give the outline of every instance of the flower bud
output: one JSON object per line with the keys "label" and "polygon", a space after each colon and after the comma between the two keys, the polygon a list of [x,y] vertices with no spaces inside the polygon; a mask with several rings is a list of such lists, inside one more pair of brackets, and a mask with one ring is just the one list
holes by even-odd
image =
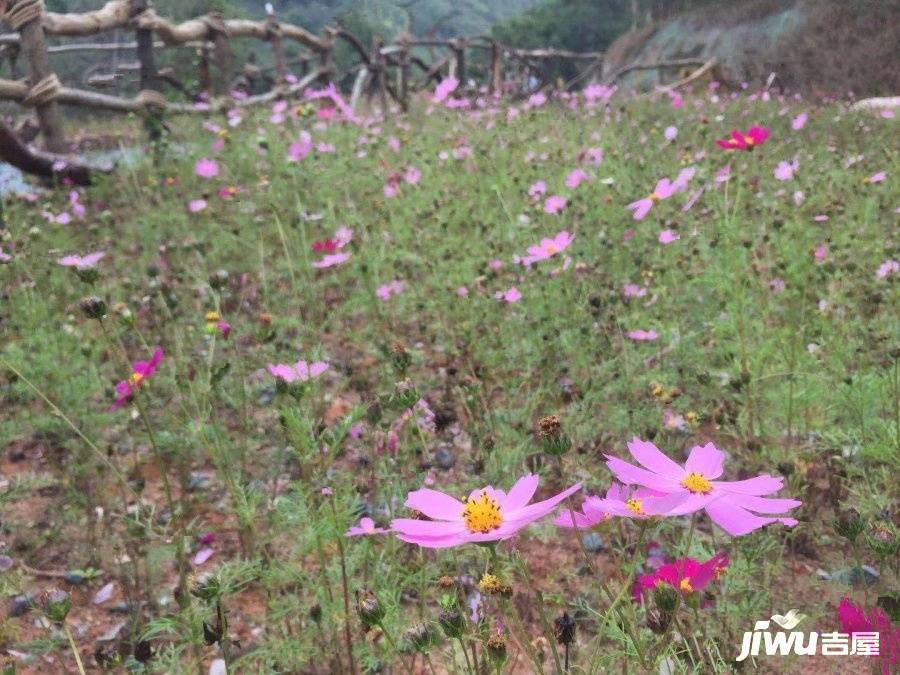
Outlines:
{"label": "flower bud", "polygon": [[96,296],[91,296],[82,300],[79,304],[79,306],[84,315],[91,319],[100,320],[105,317],[107,310],[107,306],[104,300]]}
{"label": "flower bud", "polygon": [[559,644],[568,645],[574,641],[575,636],[576,624],[566,611],[562,615],[554,620],[554,630],[556,639]]}
{"label": "flower bud", "polygon": [[444,575],[439,578],[437,584],[439,588],[446,589],[450,589],[456,587],[456,581],[454,577],[446,575]]}
{"label": "flower bud", "polygon": [[495,669],[499,672],[506,663],[508,658],[507,645],[503,635],[499,633],[495,633],[490,636],[485,644],[485,649]]}
{"label": "flower bud", "polygon": [[571,448],[571,442],[567,435],[564,433],[559,416],[555,415],[551,415],[541,419],[538,424],[538,429],[537,434],[539,443],[543,452],[555,456],[560,456],[566,452]]}
{"label": "flower bud", "polygon": [[408,642],[414,650],[423,653],[428,651],[437,641],[438,637],[433,629],[429,624],[422,622],[417,622],[408,628],[403,634],[404,641]]}
{"label": "flower bud", "polygon": [[865,528],[865,522],[860,515],[855,509],[851,508],[839,513],[838,517],[833,521],[833,526],[838,535],[853,543]]}
{"label": "flower bud", "polygon": [[44,595],[42,609],[48,618],[53,622],[61,625],[65,620],[71,608],[72,603],[70,595],[64,591],[58,589],[49,591]]}
{"label": "flower bud", "polygon": [[310,607],[309,614],[310,618],[317,624],[321,623],[322,615],[322,608],[319,603],[315,603]]}
{"label": "flower bud", "polygon": [[446,635],[450,638],[460,638],[463,632],[465,624],[464,618],[458,609],[454,607],[442,611],[439,615],[439,624]]}
{"label": "flower bud", "polygon": [[866,546],[874,553],[879,556],[885,558],[896,555],[900,547],[900,540],[894,527],[888,522],[876,521],[866,534],[865,539]]}
{"label": "flower bud", "polygon": [[397,341],[391,345],[390,352],[391,363],[401,377],[405,377],[407,371],[412,362],[412,358],[404,343]]}
{"label": "flower bud", "polygon": [[357,591],[357,611],[361,621],[367,629],[372,626],[380,623],[384,616],[385,612],[378,599],[369,589],[361,589]]}
{"label": "flower bud", "polygon": [[504,582],[497,576],[486,572],[482,577],[478,584],[479,591],[485,595],[500,595],[504,597],[508,597],[512,595],[512,587]]}
{"label": "flower bud", "polygon": [[647,613],[647,625],[655,634],[662,634],[666,632],[672,621],[674,615],[667,612],[663,612],[658,609],[650,609]]}
{"label": "flower bud", "polygon": [[655,606],[662,612],[667,613],[671,613],[675,611],[677,607],[679,599],[679,594],[671,585],[659,583],[654,588],[653,595]]}

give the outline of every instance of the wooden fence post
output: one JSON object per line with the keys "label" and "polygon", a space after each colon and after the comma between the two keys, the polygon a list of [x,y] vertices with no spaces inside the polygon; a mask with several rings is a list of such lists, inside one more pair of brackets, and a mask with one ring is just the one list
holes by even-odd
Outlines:
{"label": "wooden fence post", "polygon": [[198,82],[201,94],[210,97],[212,94],[212,89],[210,68],[209,47],[205,42],[198,50]]}
{"label": "wooden fence post", "polygon": [[404,112],[407,112],[409,108],[409,83],[411,67],[410,58],[410,48],[408,40],[405,36],[400,43],[401,49],[399,56],[399,83],[398,92],[401,106]]}
{"label": "wooden fence post", "polygon": [[276,16],[274,8],[269,2],[266,6],[267,15],[266,24],[266,37],[271,42],[276,73],[276,86],[281,86],[285,84],[287,76],[287,70],[284,53],[281,28]]}
{"label": "wooden fence post", "polygon": [[48,58],[46,40],[42,24],[43,0],[9,0],[4,18],[12,28],[20,33],[22,50],[28,63],[30,89],[23,103],[37,108],[38,119],[46,148],[52,152],[64,154],[68,149],[65,139],[62,113],[56,100],[60,87],[59,79],[51,69]]}
{"label": "wooden fence post", "polygon": [[232,80],[232,65],[233,57],[229,41],[227,27],[222,13],[217,11],[208,14],[204,19],[207,28],[208,38],[213,44],[213,55],[216,63],[218,74],[214,81],[217,94],[228,94]]}
{"label": "wooden fence post", "polygon": [[[144,124],[151,141],[156,141],[161,137],[163,128],[162,113],[165,107],[165,99],[162,93],[162,84],[158,77],[153,50],[154,35],[151,30],[144,28],[137,28],[135,32],[136,38],[136,53],[139,64],[139,98],[145,102]],[[152,0],[129,0],[129,15],[132,20],[142,13],[152,8]]]}
{"label": "wooden fence post", "polygon": [[502,94],[503,84],[503,65],[502,61],[503,55],[502,50],[498,42],[495,39],[491,44],[490,91],[493,94]]}
{"label": "wooden fence post", "polygon": [[455,58],[455,76],[459,81],[461,86],[465,86],[466,78],[466,66],[465,53],[466,41],[460,38],[452,41],[452,48]]}

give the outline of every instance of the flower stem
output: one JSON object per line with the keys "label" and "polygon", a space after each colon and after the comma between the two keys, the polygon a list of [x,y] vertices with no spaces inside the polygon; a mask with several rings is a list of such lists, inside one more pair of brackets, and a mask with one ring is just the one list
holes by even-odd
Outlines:
{"label": "flower stem", "polygon": [[[341,536],[339,535],[337,539],[337,543],[341,567],[342,585],[345,614],[344,620],[345,643],[351,674],[355,675],[356,669],[353,653],[352,635],[350,625],[350,610],[349,587],[347,574],[345,553]],[[332,513],[333,521],[337,528],[337,514],[333,499],[329,498],[329,503]]]}
{"label": "flower stem", "polygon": [[87,675],[77,646],[74,640],[74,638],[68,626],[64,622],[62,625],[63,630],[75,659],[80,675]]}

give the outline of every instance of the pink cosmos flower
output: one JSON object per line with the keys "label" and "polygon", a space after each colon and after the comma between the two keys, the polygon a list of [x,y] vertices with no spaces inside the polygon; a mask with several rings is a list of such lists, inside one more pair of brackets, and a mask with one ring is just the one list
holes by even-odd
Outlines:
{"label": "pink cosmos flower", "polygon": [[495,298],[500,301],[508,303],[516,303],[521,299],[522,295],[516,287],[511,287],[505,291],[499,291],[495,294]]}
{"label": "pink cosmos flower", "polygon": [[885,171],[880,171],[869,177],[865,179],[865,183],[874,184],[882,182],[886,179],[887,175]]}
{"label": "pink cosmos flower", "polygon": [[207,206],[207,201],[203,198],[199,199],[191,200],[188,204],[188,209],[190,213],[198,213],[204,210]]}
{"label": "pink cosmos flower", "polygon": [[351,256],[351,254],[346,252],[326,255],[318,261],[312,263],[312,266],[318,269],[322,269],[340,265],[346,262]]}
{"label": "pink cosmos flower", "polygon": [[498,271],[503,268],[504,265],[502,260],[498,259],[492,259],[488,264],[489,268],[493,271]]}
{"label": "pink cosmos flower", "polygon": [[678,494],[684,500],[665,515],[673,516],[689,514],[702,509],[718,525],[732,536],[740,536],[775,522],[780,522],[790,528],[799,522],[794,518],[761,516],[757,514],[781,514],[803,504],[799,500],[766,498],[762,496],[776,492],[783,487],[783,479],[766,474],[742,481],[716,481],[722,475],[725,455],[711,443],[692,448],[684,467],[671,460],[652,443],[635,438],[627,444],[630,454],[643,468],[635,466],[615,457],[607,455],[607,465],[617,479],[626,484],[636,484],[668,494]]}
{"label": "pink cosmos flower", "polygon": [[456,289],[456,293],[458,297],[464,298],[468,296],[469,292],[467,287],[465,286],[461,286]]}
{"label": "pink cosmos flower", "polygon": [[303,382],[318,378],[330,367],[328,363],[323,361],[318,361],[309,363],[302,359],[293,365],[285,364],[270,364],[266,367],[270,373],[277,378],[289,384],[298,381]]}
{"label": "pink cosmos flower", "polygon": [[641,220],[646,217],[655,203],[668,198],[675,194],[678,190],[678,186],[667,178],[660,179],[650,196],[628,204],[626,208],[633,211],[633,216],[635,220]]}
{"label": "pink cosmos flower", "polygon": [[790,162],[786,161],[781,161],[774,170],[773,174],[776,179],[780,181],[788,181],[792,179],[799,167],[799,163],[796,159]]}
{"label": "pink cosmos flower", "polygon": [[55,223],[62,225],[66,225],[70,224],[72,219],[71,215],[67,212],[62,212],[55,217]]}
{"label": "pink cosmos flower", "polygon": [[682,415],[676,414],[671,408],[665,408],[663,412],[663,424],[664,428],[671,430],[686,431],[687,427],[685,419]]}
{"label": "pink cosmos flower", "polygon": [[389,283],[381,286],[376,291],[376,296],[382,300],[386,301],[393,295],[401,293],[405,287],[405,282],[395,279]]}
{"label": "pink cosmos flower", "polygon": [[584,161],[593,166],[598,166],[602,163],[603,157],[603,152],[602,148],[597,147],[593,148],[589,148],[584,154]]}
{"label": "pink cosmos flower", "polygon": [[545,200],[544,207],[544,212],[550,214],[556,214],[563,210],[567,204],[567,199],[558,195],[551,195]]}
{"label": "pink cosmos flower", "polygon": [[374,521],[368,517],[362,517],[359,522],[358,525],[350,527],[345,534],[346,537],[365,536],[390,533],[389,529],[375,527]]}
{"label": "pink cosmos flower", "polygon": [[765,143],[771,133],[768,128],[756,126],[752,126],[745,134],[738,130],[733,130],[730,138],[716,140],[718,146],[726,150],[742,150],[751,151],[756,147]]}
{"label": "pink cosmos flower", "polygon": [[714,580],[718,580],[727,569],[729,564],[729,559],[726,553],[719,553],[703,563],[691,558],[686,558],[661,566],[652,574],[639,576],[636,580],[634,591],[635,599],[640,600],[643,591],[652,589],[660,584],[671,586],[685,596],[701,590]]}
{"label": "pink cosmos flower", "polygon": [[545,181],[539,180],[531,185],[529,188],[528,193],[531,198],[536,199],[545,194],[547,190],[547,186]]}
{"label": "pink cosmos flower", "polygon": [[629,339],[636,341],[652,341],[658,339],[658,333],[654,330],[645,330],[641,329],[628,332],[626,335]]}
{"label": "pink cosmos flower", "polygon": [[458,79],[454,77],[447,77],[438,84],[434,92],[433,101],[436,103],[443,103],[451,93],[456,90],[460,83]]}
{"label": "pink cosmos flower", "polygon": [[881,279],[887,278],[899,272],[900,272],[900,262],[892,259],[884,262],[879,266],[876,272],[876,276]]}
{"label": "pink cosmos flower", "polygon": [[539,245],[533,245],[528,248],[528,255],[521,259],[521,263],[526,266],[547,259],[565,250],[571,244],[574,239],[574,235],[564,230],[558,233],[553,239],[547,238],[542,239]]}
{"label": "pink cosmos flower", "polygon": [[6,254],[0,247],[0,263],[6,263],[11,262],[12,258],[13,257],[8,254]]}
{"label": "pink cosmos flower", "polygon": [[301,161],[311,153],[314,147],[312,139],[308,132],[304,131],[300,133],[299,140],[290,144],[288,150],[288,161],[295,162]]}
{"label": "pink cosmos flower", "polygon": [[417,185],[421,178],[421,171],[417,168],[412,166],[407,168],[404,174],[404,179],[407,184],[413,185]]}
{"label": "pink cosmos flower", "polygon": [[836,610],[843,633],[877,633],[879,637],[879,643],[878,656],[881,661],[881,672],[885,675],[894,672],[893,668],[900,660],[900,626],[894,626],[890,618],[882,608],[875,607],[866,612],[863,607],[855,605],[845,596]]}
{"label": "pink cosmos flower", "polygon": [[792,129],[796,131],[803,129],[808,119],[807,113],[803,112],[796,116],[792,121]]}
{"label": "pink cosmos flower", "polygon": [[391,523],[391,528],[400,540],[427,548],[446,548],[465,544],[499,541],[515,536],[523,528],[547,516],[566,498],[581,488],[580,482],[544,501],[529,503],[536,493],[539,481],[538,475],[528,474],[519,479],[508,493],[490,486],[472,491],[465,503],[441,492],[425,488],[409,493],[405,505],[432,520],[394,519]]}
{"label": "pink cosmos flower", "polygon": [[[645,519],[655,516],[661,516],[679,503],[680,497],[672,497],[647,488],[636,488],[620,485],[614,482],[608,490],[605,497],[589,496],[583,501],[581,511],[574,512],[575,526],[580,529],[587,529],[615,516],[628,518]],[[553,522],[558,526],[572,529],[572,510],[562,510]]]}
{"label": "pink cosmos flower", "polygon": [[726,165],[717,171],[715,177],[715,183],[720,184],[729,180],[731,176],[731,169],[730,165]]}
{"label": "pink cosmos flower", "polygon": [[632,283],[627,283],[623,288],[623,295],[628,298],[633,298],[642,297],[646,296],[647,289]]}
{"label": "pink cosmos flower", "polygon": [[219,175],[220,168],[218,162],[209,158],[202,158],[195,163],[195,173],[198,177],[206,179],[214,178]]}
{"label": "pink cosmos flower", "polygon": [[84,256],[74,255],[66,256],[57,260],[57,264],[66,267],[74,267],[78,270],[93,269],[97,264],[106,254],[105,252],[94,252]]}
{"label": "pink cosmos flower", "polygon": [[820,263],[824,262],[827,258],[829,250],[827,245],[822,244],[815,247],[813,254],[816,262]]}
{"label": "pink cosmos flower", "polygon": [[164,353],[161,347],[156,347],[149,361],[138,361],[133,364],[133,371],[127,380],[120,381],[115,387],[117,398],[110,409],[112,411],[120,408],[131,400],[138,389],[142,385],[143,381],[150,377],[156,372],[157,368],[164,357]]}
{"label": "pink cosmos flower", "polygon": [[779,294],[783,292],[786,288],[786,282],[781,278],[773,278],[769,283],[770,288],[774,294]]}
{"label": "pink cosmos flower", "polygon": [[663,133],[665,139],[670,142],[676,139],[678,134],[678,129],[674,126],[667,126]]}
{"label": "pink cosmos flower", "polygon": [[658,240],[661,244],[666,245],[674,242],[680,239],[680,235],[678,235],[675,231],[668,229],[659,232]]}
{"label": "pink cosmos flower", "polygon": [[576,169],[569,173],[564,184],[570,189],[575,189],[583,182],[588,179],[587,173],[581,169]]}

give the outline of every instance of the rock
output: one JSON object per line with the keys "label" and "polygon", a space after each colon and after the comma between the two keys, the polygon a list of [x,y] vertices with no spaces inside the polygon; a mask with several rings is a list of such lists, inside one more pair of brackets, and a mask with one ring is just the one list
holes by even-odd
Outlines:
{"label": "rock", "polygon": [[593,553],[597,553],[604,550],[604,540],[598,533],[588,533],[582,537],[582,544],[587,551]]}
{"label": "rock", "polygon": [[258,397],[258,404],[261,406],[269,405],[275,398],[277,393],[275,385],[262,388],[259,392]]}
{"label": "rock", "polygon": [[64,575],[64,580],[68,583],[74,585],[80,585],[84,583],[87,579],[83,571],[79,570],[67,570]]}
{"label": "rock", "polygon": [[211,473],[205,472],[192,472],[188,481],[187,490],[193,492],[208,489],[210,486],[212,481],[212,477]]}
{"label": "rock", "polygon": [[860,567],[848,568],[829,572],[819,569],[817,573],[820,579],[853,586],[866,585],[873,585],[879,578],[879,572],[874,568],[868,565],[863,565]]}
{"label": "rock", "polygon": [[449,445],[447,444],[441,444],[436,450],[434,454],[434,464],[440,468],[446,470],[450,469],[456,464],[456,458]]}
{"label": "rock", "polygon": [[20,617],[24,615],[34,607],[34,596],[31,594],[24,594],[16,596],[11,599],[8,612],[10,617]]}
{"label": "rock", "polygon": [[115,640],[126,625],[127,621],[123,621],[112,626],[104,633],[96,638],[96,642],[111,642]]}

